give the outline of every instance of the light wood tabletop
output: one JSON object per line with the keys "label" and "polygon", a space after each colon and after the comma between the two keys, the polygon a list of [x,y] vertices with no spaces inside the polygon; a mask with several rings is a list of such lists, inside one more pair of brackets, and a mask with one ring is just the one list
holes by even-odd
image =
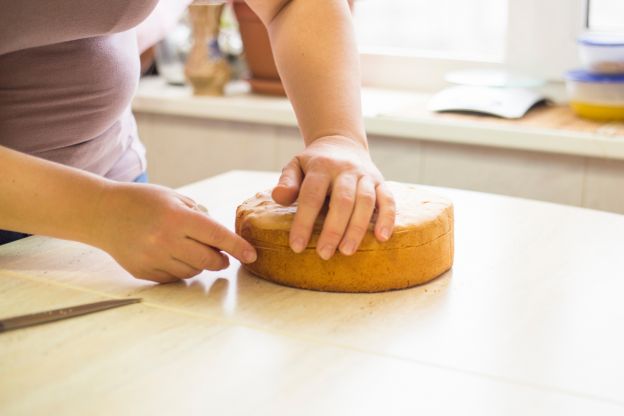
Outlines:
{"label": "light wood tabletop", "polygon": [[[411,289],[377,294],[336,294],[293,289],[266,282],[243,271],[235,260],[225,272],[206,272],[182,284],[158,285],[133,279],[105,253],[82,244],[43,237],[32,237],[0,247],[0,318],[113,298],[143,297],[144,303],[0,335],[0,415],[214,414],[319,415],[339,414],[624,415],[624,216],[540,202],[451,189],[432,188],[455,201],[456,255],[453,269],[431,283]],[[180,191],[209,208],[211,215],[232,228],[237,204],[254,193],[274,185],[276,173],[234,171],[184,187]]]}

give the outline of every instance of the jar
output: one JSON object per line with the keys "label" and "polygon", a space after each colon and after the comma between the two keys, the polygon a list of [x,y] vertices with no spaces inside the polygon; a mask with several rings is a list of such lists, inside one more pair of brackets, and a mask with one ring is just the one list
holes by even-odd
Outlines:
{"label": "jar", "polygon": [[624,74],[599,74],[590,72],[583,70],[573,70],[566,73],[566,87],[571,107],[577,114],[583,117],[595,120],[607,121],[616,120],[624,120]]}

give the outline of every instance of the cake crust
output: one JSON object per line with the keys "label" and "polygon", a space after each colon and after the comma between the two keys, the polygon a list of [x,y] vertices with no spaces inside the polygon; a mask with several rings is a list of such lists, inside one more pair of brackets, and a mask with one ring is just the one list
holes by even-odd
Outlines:
{"label": "cake crust", "polygon": [[237,209],[236,222],[236,232],[256,247],[259,256],[255,263],[243,265],[249,271],[267,280],[292,287],[333,292],[375,292],[406,288],[428,282],[451,268],[453,260],[453,206],[449,200],[417,186],[387,182],[395,197],[397,209],[397,216],[392,237],[382,244],[373,235],[374,217],[358,250],[351,256],[345,256],[338,252],[329,260],[322,260],[315,251],[327,208],[318,216],[309,244],[302,253],[296,254],[288,247],[289,233],[296,210],[296,206],[283,207],[272,200],[269,192],[261,192],[243,202]]}

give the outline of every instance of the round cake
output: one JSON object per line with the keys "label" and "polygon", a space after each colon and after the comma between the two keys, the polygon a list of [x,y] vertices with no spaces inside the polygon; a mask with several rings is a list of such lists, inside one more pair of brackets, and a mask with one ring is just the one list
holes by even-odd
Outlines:
{"label": "round cake", "polygon": [[296,254],[289,247],[289,233],[296,210],[296,205],[285,207],[274,202],[269,192],[262,192],[245,201],[237,209],[236,232],[251,243],[257,249],[258,257],[254,263],[243,265],[247,270],[267,280],[292,287],[333,292],[375,292],[406,288],[428,282],[451,268],[453,260],[453,206],[449,200],[417,186],[388,182],[395,198],[397,208],[395,225],[392,237],[384,243],[378,242],[373,233],[374,216],[358,251],[350,256],[344,256],[339,251],[328,261],[321,259],[315,250],[327,209],[323,210],[317,219],[310,242],[302,253]]}

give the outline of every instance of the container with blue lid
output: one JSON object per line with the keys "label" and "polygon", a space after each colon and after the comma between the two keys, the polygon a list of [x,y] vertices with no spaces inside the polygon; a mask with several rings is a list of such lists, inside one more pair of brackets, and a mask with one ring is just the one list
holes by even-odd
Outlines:
{"label": "container with blue lid", "polygon": [[583,69],[570,71],[566,73],[566,86],[571,107],[579,115],[583,117],[595,120],[608,121],[624,120],[624,74],[609,74],[589,72]]}
{"label": "container with blue lid", "polygon": [[616,34],[604,32],[593,32],[591,33],[587,33],[579,36],[577,40],[579,44],[587,45],[592,46],[604,46],[611,47],[624,46],[624,36]]}
{"label": "container with blue lid", "polygon": [[624,83],[624,73],[599,73],[591,72],[581,69],[577,69],[566,72],[566,78],[575,81],[579,82],[598,83]]}
{"label": "container with blue lid", "polygon": [[590,72],[607,74],[620,73],[624,73],[624,35],[608,33],[588,33],[579,37],[577,41],[579,48],[579,55],[584,68]]}

